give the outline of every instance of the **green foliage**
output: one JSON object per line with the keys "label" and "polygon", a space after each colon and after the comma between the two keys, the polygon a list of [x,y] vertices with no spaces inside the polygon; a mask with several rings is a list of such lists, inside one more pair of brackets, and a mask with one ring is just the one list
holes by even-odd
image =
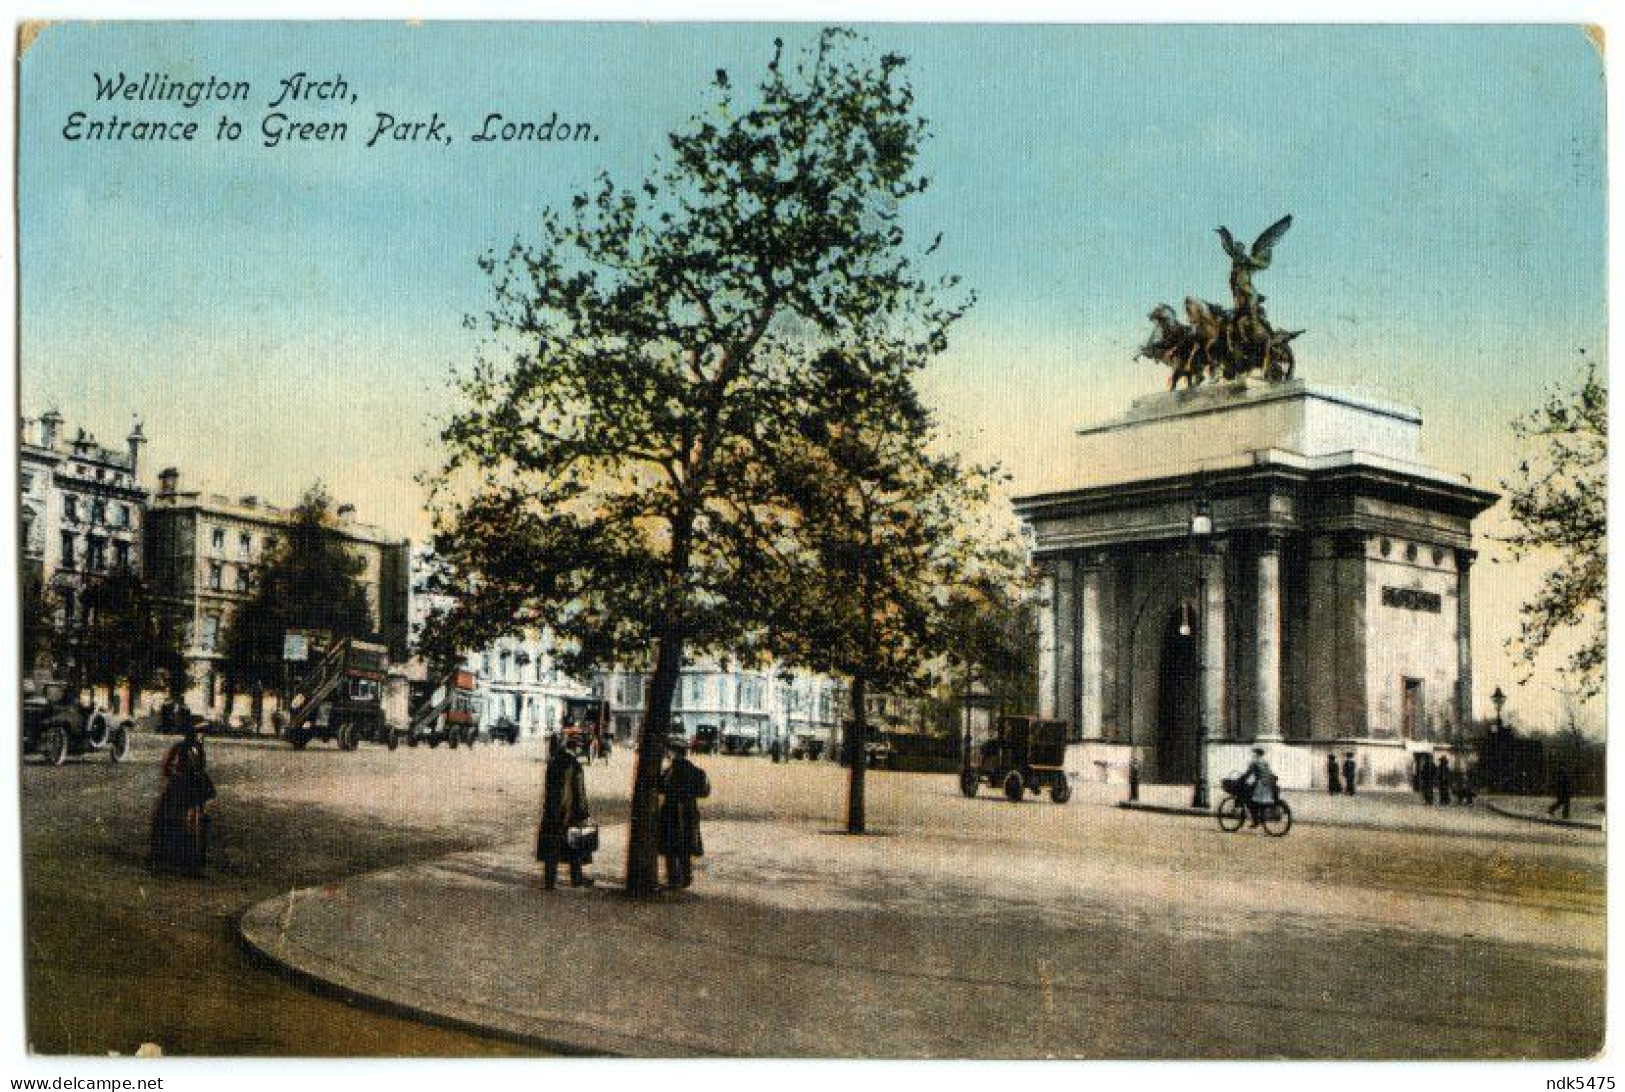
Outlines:
{"label": "green foliage", "polygon": [[165,673],[172,671],[179,654],[179,635],[141,577],[126,568],[90,577],[78,596],[79,611],[66,636],[79,685],[114,687],[125,682],[138,691],[156,686]]}
{"label": "green foliage", "polygon": [[282,683],[284,636],[290,629],[328,631],[336,639],[367,636],[373,631],[372,620],[364,586],[359,579],[365,563],[349,551],[333,527],[332,500],[319,482],[308,490],[280,534],[277,544],[253,580],[250,596],[232,616],[223,640],[225,670],[234,685],[244,688],[274,687]]}
{"label": "green foliage", "polygon": [[866,344],[879,329],[911,357],[937,352],[956,308],[936,299],[950,282],[928,283],[914,273],[899,217],[902,203],[927,185],[915,166],[922,133],[900,57],[868,58],[848,31],[825,30],[813,47],[788,60],[779,45],[750,102],[737,98],[729,75],[719,72],[710,109],[670,138],[669,151],[643,183],[626,189],[606,178],[563,210],[544,211],[538,238],[484,258],[495,292],[490,311],[470,323],[483,334],[477,362],[459,383],[463,403],[443,431],[448,463],[434,481],[438,554],[456,607],[427,631],[434,648],[478,647],[499,634],[547,628],[559,640],[560,665],[573,672],[614,662],[653,663],[654,674],[634,790],[631,888],[652,888],[653,771],[684,654],[725,652],[747,661],[761,648],[750,640],[769,626],[791,516],[773,458],[795,446],[824,353]]}
{"label": "green foliage", "polygon": [[1519,466],[1516,477],[1507,483],[1509,510],[1519,529],[1506,539],[1515,558],[1532,557],[1551,560],[1553,565],[1531,598],[1523,605],[1520,631],[1515,644],[1526,667],[1532,668],[1542,650],[1561,633],[1574,630],[1580,646],[1569,655],[1567,667],[1582,696],[1593,696],[1602,690],[1605,665],[1606,591],[1607,562],[1606,539],[1607,388],[1595,365],[1587,366],[1576,390],[1553,392],[1542,406],[1512,423],[1514,432],[1524,446],[1535,449]]}

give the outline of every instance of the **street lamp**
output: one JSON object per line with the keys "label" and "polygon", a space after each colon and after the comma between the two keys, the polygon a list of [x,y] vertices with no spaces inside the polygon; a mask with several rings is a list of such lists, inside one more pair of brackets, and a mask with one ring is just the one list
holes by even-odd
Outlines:
{"label": "street lamp", "polygon": [[1189,538],[1197,565],[1198,630],[1196,651],[1198,671],[1198,759],[1196,780],[1193,791],[1192,808],[1206,810],[1209,806],[1207,724],[1214,711],[1207,709],[1208,689],[1207,673],[1210,668],[1206,656],[1209,621],[1208,600],[1208,569],[1213,530],[1211,508],[1205,497],[1198,496],[1194,502],[1189,521]]}
{"label": "street lamp", "polygon": [[1495,711],[1496,728],[1499,728],[1503,726],[1502,712],[1507,699],[1505,694],[1498,685],[1491,696],[1491,701]]}

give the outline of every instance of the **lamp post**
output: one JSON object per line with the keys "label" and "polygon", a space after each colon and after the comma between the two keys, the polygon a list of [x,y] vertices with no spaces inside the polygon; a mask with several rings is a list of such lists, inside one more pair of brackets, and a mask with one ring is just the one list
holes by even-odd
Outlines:
{"label": "lamp post", "polygon": [[1210,623],[1208,603],[1208,572],[1213,532],[1213,523],[1210,506],[1206,498],[1199,495],[1194,502],[1189,521],[1189,536],[1197,568],[1198,628],[1196,649],[1198,685],[1198,762],[1191,807],[1204,810],[1210,807],[1208,785],[1208,750],[1207,725],[1214,712],[1208,708],[1208,685],[1207,672],[1214,666],[1207,663],[1208,628]]}
{"label": "lamp post", "polygon": [[1495,711],[1495,718],[1496,728],[1499,729],[1503,726],[1502,712],[1507,699],[1505,694],[1498,685],[1491,696],[1491,701]]}

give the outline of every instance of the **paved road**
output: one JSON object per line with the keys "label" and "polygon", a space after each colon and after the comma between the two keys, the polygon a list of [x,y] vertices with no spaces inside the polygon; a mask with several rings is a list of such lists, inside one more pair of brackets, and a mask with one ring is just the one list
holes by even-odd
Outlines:
{"label": "paved road", "polygon": [[[540,1048],[564,1045],[631,1053],[1175,1056],[1496,1056],[1588,1054],[1600,1042],[1603,1006],[1603,837],[1591,832],[1550,829],[1484,813],[1447,820],[1475,828],[1429,833],[1404,799],[1363,801],[1358,828],[1324,815],[1282,840],[1219,833],[1208,821],[1116,810],[1116,793],[1084,786],[1068,807],[961,798],[951,779],[880,773],[870,779],[872,824],[886,835],[860,841],[827,834],[841,812],[842,772],[825,764],[772,765],[761,759],[713,759],[707,857],[692,897],[636,908],[604,891],[541,893],[526,852],[541,771],[534,750],[293,752],[255,744],[218,743],[213,752],[221,783],[226,862],[209,881],[149,881],[138,867],[140,829],[118,831],[98,814],[139,829],[156,780],[152,766],[24,771],[30,918],[49,896],[68,913],[143,898],[125,911],[149,948],[171,932],[206,973],[181,1003],[176,962],[162,948],[116,954],[120,1016],[85,1017],[97,980],[68,932],[52,925],[30,936],[30,1036],[42,1050],[125,1050],[150,1037],[171,1053],[478,1053],[525,1048],[352,1009],[302,991],[246,962],[221,936],[237,912],[292,887],[316,891],[298,937],[360,969],[381,950],[394,968],[450,968],[476,992],[429,991],[485,1008],[481,1021]],[[629,767],[623,760],[589,772],[589,791],[604,822],[621,816]],[[571,952],[575,976],[548,973],[535,945],[551,940]],[[676,954],[702,969],[694,982],[672,974]],[[655,984],[648,992],[623,988],[634,974]],[[612,873],[620,861],[612,849],[598,863]]]}

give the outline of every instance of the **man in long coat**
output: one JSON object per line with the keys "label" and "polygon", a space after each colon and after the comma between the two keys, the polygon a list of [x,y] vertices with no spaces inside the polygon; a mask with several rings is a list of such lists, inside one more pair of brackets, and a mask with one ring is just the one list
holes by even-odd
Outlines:
{"label": "man in long coat", "polygon": [[672,761],[661,774],[659,788],[662,798],[659,816],[659,833],[660,851],[666,862],[667,886],[675,888],[688,888],[692,882],[692,858],[704,854],[697,799],[710,796],[710,785],[704,772],[689,760],[686,749],[674,745],[671,749]]}
{"label": "man in long coat", "polygon": [[564,745],[559,734],[550,739],[550,751],[544,779],[544,798],[536,852],[537,858],[544,863],[544,888],[551,889],[555,887],[560,859],[568,863],[572,887],[587,885],[582,866],[590,860],[590,854],[572,848],[568,842],[568,831],[585,823],[589,816],[583,772],[580,762]]}
{"label": "man in long coat", "polygon": [[1347,752],[1343,764],[1344,795],[1354,796],[1356,792],[1356,779],[1357,769],[1353,752]]}
{"label": "man in long coat", "polygon": [[1342,789],[1339,764],[1335,753],[1328,753],[1326,767],[1328,794],[1335,796],[1341,794]]}

